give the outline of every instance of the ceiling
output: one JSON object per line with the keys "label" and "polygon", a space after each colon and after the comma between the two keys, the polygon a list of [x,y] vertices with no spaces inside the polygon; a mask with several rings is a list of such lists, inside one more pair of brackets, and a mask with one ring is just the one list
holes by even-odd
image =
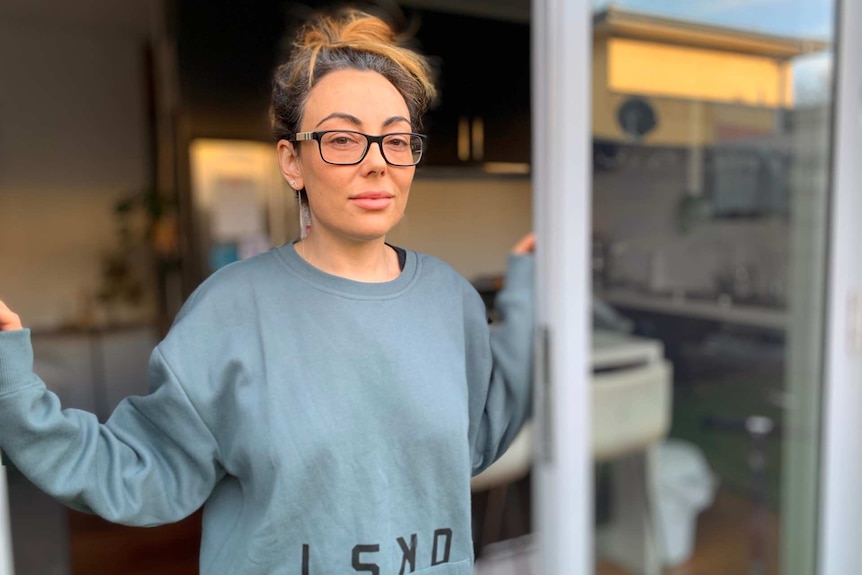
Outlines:
{"label": "ceiling", "polygon": [[411,7],[476,16],[521,22],[528,22],[530,18],[531,4],[530,0],[398,0],[400,4]]}
{"label": "ceiling", "polygon": [[[0,0],[0,21],[17,25],[33,25],[101,32],[146,34],[151,27],[156,8],[163,0]],[[395,0],[401,5],[411,7],[505,20],[528,22],[530,15],[530,0]]]}
{"label": "ceiling", "polygon": [[0,0],[0,21],[15,26],[35,26],[82,31],[113,33],[133,33],[146,34],[149,30],[155,12],[151,9],[157,5],[158,0]]}

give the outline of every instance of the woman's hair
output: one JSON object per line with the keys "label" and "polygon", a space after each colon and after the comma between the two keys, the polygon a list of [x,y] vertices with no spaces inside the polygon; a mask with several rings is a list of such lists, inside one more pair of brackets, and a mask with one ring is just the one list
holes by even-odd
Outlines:
{"label": "woman's hair", "polygon": [[289,60],[277,68],[274,75],[270,114],[273,133],[277,139],[285,138],[297,132],[309,92],[321,78],[333,71],[348,69],[373,71],[379,73],[391,82],[405,99],[414,131],[421,129],[422,118],[436,96],[430,63],[423,55],[403,44],[389,25],[379,17],[353,8],[346,8],[330,13],[318,13],[300,28],[292,44]]}

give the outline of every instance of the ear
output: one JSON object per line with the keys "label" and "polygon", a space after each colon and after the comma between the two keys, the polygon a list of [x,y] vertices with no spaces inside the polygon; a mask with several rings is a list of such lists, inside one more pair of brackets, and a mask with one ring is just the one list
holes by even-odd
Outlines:
{"label": "ear", "polygon": [[279,140],[277,146],[277,151],[281,173],[292,189],[296,190],[300,190],[304,188],[301,166],[296,151],[295,144],[284,140]]}

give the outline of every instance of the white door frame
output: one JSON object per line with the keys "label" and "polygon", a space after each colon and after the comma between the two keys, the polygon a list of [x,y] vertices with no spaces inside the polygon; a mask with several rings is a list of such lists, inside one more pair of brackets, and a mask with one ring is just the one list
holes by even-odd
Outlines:
{"label": "white door frame", "polygon": [[14,570],[9,505],[7,477],[6,473],[6,469],[2,461],[2,450],[0,450],[0,575],[13,575]]}
{"label": "white door frame", "polygon": [[537,360],[536,397],[538,456],[534,471],[535,528],[540,546],[537,572],[546,575],[593,575],[593,468],[591,443],[589,369],[591,288],[589,259],[591,227],[592,136],[591,132],[592,6],[591,0],[534,0],[532,9],[533,161],[534,227],[537,239]]}
{"label": "white door frame", "polygon": [[836,33],[832,173],[827,285],[826,322],[824,353],[824,402],[821,451],[820,496],[820,521],[818,539],[818,574],[823,575],[843,575],[862,572],[862,432],[862,252],[862,170],[862,58],[862,5],[856,0],[838,0]]}

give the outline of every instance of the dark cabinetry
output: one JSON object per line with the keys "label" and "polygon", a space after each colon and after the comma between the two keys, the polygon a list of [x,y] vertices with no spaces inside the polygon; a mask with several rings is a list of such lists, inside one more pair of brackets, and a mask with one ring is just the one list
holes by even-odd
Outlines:
{"label": "dark cabinetry", "polygon": [[[439,103],[427,116],[424,130],[429,136],[429,149],[424,164],[431,166],[462,166],[487,162],[530,162],[530,28],[528,23],[403,7],[407,30],[421,51],[434,59],[438,68]],[[250,8],[243,4],[224,0],[187,0],[173,2],[182,103],[189,136],[265,140],[269,138],[268,111],[271,72],[280,59],[296,16],[305,13],[289,0],[260,0]],[[324,8],[336,4],[335,0],[307,0],[306,6]]]}
{"label": "dark cabinetry", "polygon": [[439,69],[438,86],[440,90],[440,103],[428,114],[425,129],[429,136],[429,148],[425,164],[433,166],[461,166],[491,162],[529,163],[531,150],[530,93],[530,31],[529,24],[426,11],[417,13],[419,48],[434,59]]}

